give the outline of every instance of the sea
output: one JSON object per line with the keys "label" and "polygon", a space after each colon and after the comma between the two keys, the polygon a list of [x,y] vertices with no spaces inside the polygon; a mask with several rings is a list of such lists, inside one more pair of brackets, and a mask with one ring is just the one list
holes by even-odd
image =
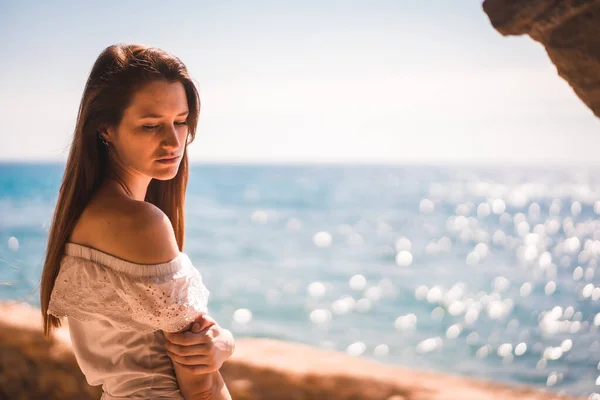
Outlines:
{"label": "sea", "polygon": [[[600,221],[600,169],[581,167],[490,167],[427,165],[208,164],[192,162],[186,199],[185,253],[189,255],[211,293],[209,313],[236,337],[267,337],[308,344],[383,363],[486,379],[508,384],[533,386],[551,391],[600,399]],[[0,163],[0,300],[19,300],[39,307],[39,285],[50,221],[64,169],[64,163]]]}

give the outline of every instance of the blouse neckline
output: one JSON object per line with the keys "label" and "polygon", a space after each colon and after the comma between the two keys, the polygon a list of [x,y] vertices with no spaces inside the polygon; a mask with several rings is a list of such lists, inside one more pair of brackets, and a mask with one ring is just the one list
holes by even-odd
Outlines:
{"label": "blouse neckline", "polygon": [[65,242],[64,254],[75,257],[91,261],[112,269],[119,272],[134,276],[143,277],[153,276],[172,273],[181,268],[181,263],[186,257],[185,253],[181,252],[174,258],[166,262],[154,264],[141,264],[128,261],[116,256],[88,246],[72,242]]}

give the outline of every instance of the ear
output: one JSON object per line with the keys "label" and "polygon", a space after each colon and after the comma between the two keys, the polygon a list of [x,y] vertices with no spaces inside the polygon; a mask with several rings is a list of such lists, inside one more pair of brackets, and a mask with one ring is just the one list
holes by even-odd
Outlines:
{"label": "ear", "polygon": [[101,125],[98,129],[97,131],[100,136],[105,140],[107,141],[111,141],[112,139],[113,134],[112,129],[111,129],[106,125]]}

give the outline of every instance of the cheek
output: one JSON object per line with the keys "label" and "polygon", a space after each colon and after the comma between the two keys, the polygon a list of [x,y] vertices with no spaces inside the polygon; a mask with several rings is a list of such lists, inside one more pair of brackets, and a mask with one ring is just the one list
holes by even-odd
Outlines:
{"label": "cheek", "polygon": [[131,164],[137,164],[144,163],[149,159],[155,157],[160,151],[160,142],[156,136],[157,135],[147,135],[135,134],[127,137],[121,144],[125,154],[124,155]]}
{"label": "cheek", "polygon": [[181,149],[182,152],[187,145],[187,141],[189,140],[189,133],[187,129],[180,131],[178,136]]}
{"label": "cheek", "polygon": [[180,129],[179,133],[179,137],[182,142],[186,139],[189,133],[189,129],[188,126],[184,126]]}

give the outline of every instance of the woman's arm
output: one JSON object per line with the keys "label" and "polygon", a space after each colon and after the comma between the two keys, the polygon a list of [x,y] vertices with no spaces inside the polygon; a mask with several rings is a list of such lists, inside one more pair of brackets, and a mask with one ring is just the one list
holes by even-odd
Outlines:
{"label": "woman's arm", "polygon": [[[207,315],[203,315],[177,333],[164,332],[166,340],[167,351],[172,361],[180,391],[186,400],[231,400],[231,397],[219,370],[223,362],[230,357],[234,350],[233,338],[229,339],[227,335],[222,335],[226,337],[223,341],[219,337],[222,332],[229,333],[228,331],[222,330],[215,320]],[[221,341],[225,342],[224,348],[214,345],[215,341],[222,345]]]}
{"label": "woman's arm", "polygon": [[[173,363],[178,384],[182,395],[188,400],[204,399],[210,395],[209,399],[221,400],[230,398],[218,370],[223,362],[229,355],[231,335],[220,335],[224,331],[218,326],[210,328],[217,322],[206,315],[201,315],[177,333],[164,331],[164,327],[173,324],[167,318],[159,323],[165,337],[165,346]],[[124,258],[143,264],[153,265],[172,260],[181,255],[179,247],[170,219],[156,206],[147,202],[136,202],[139,206],[131,218],[134,222],[135,228],[126,232],[120,231],[127,240],[129,252]],[[191,272],[194,268],[190,269],[171,281],[166,280],[162,290],[181,296],[195,295],[200,297],[185,305],[175,301],[173,295],[163,303],[175,306],[183,314],[196,316],[206,305],[208,291],[197,274]],[[153,311],[161,311],[162,302],[157,306],[154,298],[140,299],[140,308],[145,311],[145,315],[155,315]],[[209,328],[206,332],[189,331],[193,322]],[[143,318],[141,312],[134,315],[140,323],[147,322],[147,318]],[[182,263],[190,260],[181,258]]]}
{"label": "woman's arm", "polygon": [[198,374],[181,364],[174,362],[173,363],[180,391],[185,400],[233,400],[219,371],[218,370],[207,374]]}

